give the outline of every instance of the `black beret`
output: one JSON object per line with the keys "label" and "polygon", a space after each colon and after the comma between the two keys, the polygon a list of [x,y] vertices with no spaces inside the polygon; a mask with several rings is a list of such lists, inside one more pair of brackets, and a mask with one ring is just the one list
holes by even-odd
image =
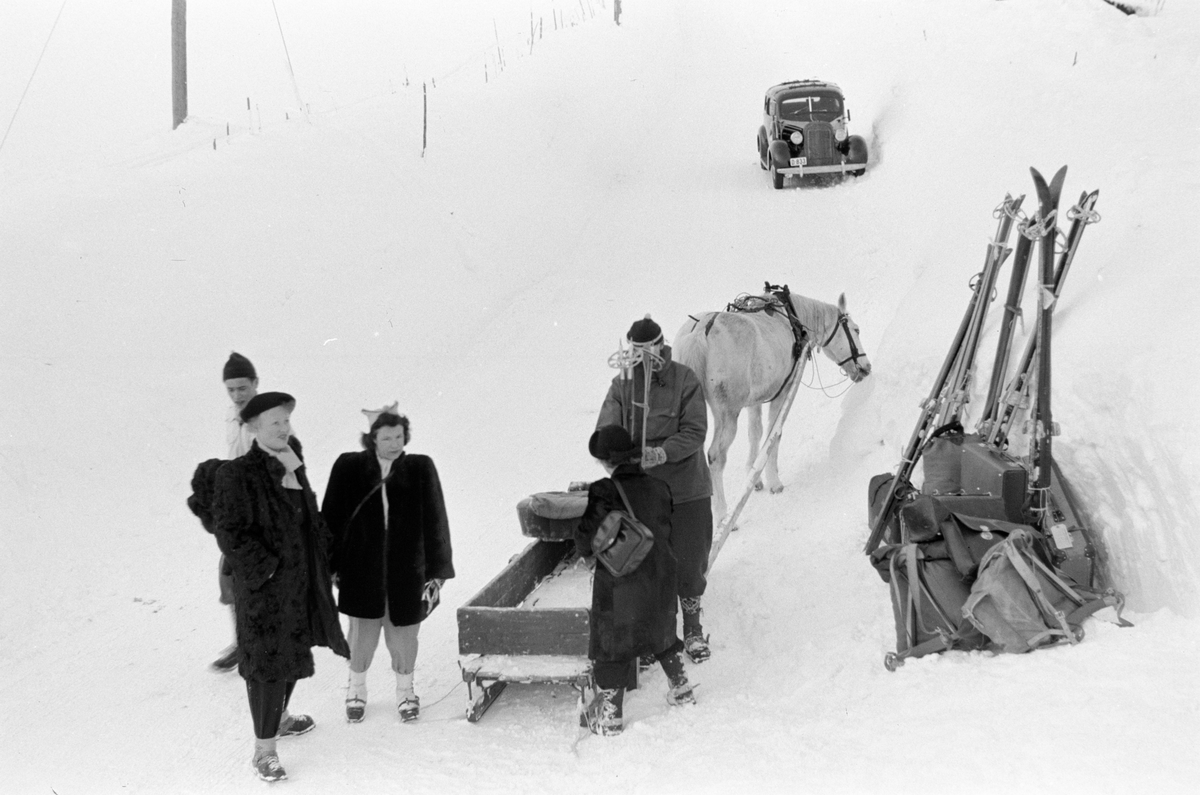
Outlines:
{"label": "black beret", "polygon": [[264,412],[285,404],[290,410],[294,409],[296,401],[291,395],[280,392],[264,392],[256,395],[248,401],[240,413],[240,417],[243,422],[247,422]]}
{"label": "black beret", "polygon": [[634,444],[628,432],[620,425],[611,424],[600,427],[591,435],[588,445],[589,453],[595,458],[614,464],[618,464],[640,457],[641,452]]}

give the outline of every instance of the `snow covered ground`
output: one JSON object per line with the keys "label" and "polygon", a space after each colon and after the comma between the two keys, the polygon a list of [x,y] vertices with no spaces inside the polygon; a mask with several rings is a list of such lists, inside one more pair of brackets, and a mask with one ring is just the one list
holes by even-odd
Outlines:
{"label": "snow covered ground", "polygon": [[[625,1],[621,26],[611,24],[611,0],[321,4],[289,0],[189,4],[190,121],[170,132],[169,3],[83,4],[9,0],[0,9],[0,389],[0,791],[18,793],[261,792],[248,764],[253,739],[241,680],[205,669],[230,634],[215,588],[216,547],[184,506],[193,465],[223,452],[221,363],[234,348],[254,360],[263,386],[297,396],[296,425],[319,493],[337,453],[356,448],[364,408],[398,399],[415,424],[412,450],[433,455],[446,485],[459,574],[423,631],[417,679],[426,709],[418,724],[398,725],[385,664],[375,662],[367,722],[351,727],[341,719],[345,664],[322,649],[293,703],[319,721],[315,733],[280,744],[291,792],[468,792],[1184,792],[1200,771],[1199,427],[1196,411],[1200,175],[1199,8],[1176,0],[1150,16],[1125,16],[1099,0],[752,2]],[[521,497],[601,475],[584,447],[610,376],[606,361],[631,321],[650,311],[671,337],[690,312],[716,308],[769,280],[831,302],[844,290],[875,370],[863,384],[801,393],[782,443],[783,495],[756,495],[712,572],[706,614],[715,656],[691,674],[701,684],[697,709],[668,708],[661,672],[629,697],[622,737],[579,739],[569,687],[512,686],[477,726],[464,721],[454,611],[524,546],[514,509]],[[1103,221],[1087,230],[1055,318],[1055,450],[1102,536],[1136,628],[1090,622],[1084,644],[1017,657],[954,653],[883,670],[894,637],[887,591],[862,555],[868,477],[893,468],[963,310],[1004,193],[1031,193],[1030,165],[1048,174],[1066,163],[1066,199],[1098,187]],[[839,186],[772,191],[752,147],[765,87],[808,75],[836,81],[847,91],[855,131],[871,138],[873,163],[865,178]],[[828,386],[841,379],[826,360],[819,375]],[[422,87],[430,110],[422,157]]]}

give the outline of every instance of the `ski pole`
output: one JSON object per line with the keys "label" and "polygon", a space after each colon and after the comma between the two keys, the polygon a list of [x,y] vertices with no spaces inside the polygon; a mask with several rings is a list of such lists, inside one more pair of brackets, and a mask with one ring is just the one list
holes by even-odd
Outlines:
{"label": "ski pole", "polygon": [[1024,289],[1033,241],[1025,232],[1028,224],[1023,222],[1018,229],[1018,240],[1013,261],[1008,294],[1005,303],[998,342],[987,395],[977,429],[978,434],[986,436],[996,417],[1005,375],[1011,353],[1013,328],[1020,309],[1020,302]]}
{"label": "ski pole", "polygon": [[922,412],[906,446],[895,476],[889,487],[887,495],[872,527],[864,552],[869,555],[879,544],[896,504],[896,497],[901,483],[909,482],[917,460],[926,440],[925,435],[932,427],[932,422],[945,398],[946,387],[951,371],[959,360],[961,349],[977,303],[980,299],[981,282],[976,282],[972,295],[946,357],[928,396],[920,404]]}
{"label": "ski pole", "polygon": [[647,442],[647,433],[651,385],[652,367],[651,357],[643,351],[642,355],[643,375],[644,379],[643,402],[642,406],[643,412],[642,418],[641,449],[643,452],[646,448]]}
{"label": "ski pole", "polygon": [[999,221],[995,237],[989,244],[984,267],[980,274],[980,298],[975,305],[954,376],[950,382],[950,393],[944,405],[937,426],[959,421],[964,407],[968,400],[971,381],[973,376],[977,348],[997,277],[1003,262],[1012,251],[1006,246],[1014,219],[1024,199],[1024,195],[1014,199],[1007,194],[997,210]]}
{"label": "ski pole", "polygon": [[[997,406],[992,425],[987,434],[987,443],[1000,448],[1006,443],[1011,425],[1015,421],[1016,411],[1027,397],[1027,392],[1032,383],[1032,369],[1037,362],[1038,333],[1041,323],[1041,316],[1038,312],[1033,319],[1033,327],[1018,365]],[[1083,231],[1089,224],[1098,222],[1101,216],[1093,210],[1098,197],[1098,191],[1081,194],[1080,203],[1068,210],[1068,217],[1073,220],[1065,249],[1059,259],[1055,273],[1053,293],[1056,298],[1061,295],[1066,276],[1079,245]],[[1040,236],[1040,229],[1029,228],[1022,231],[1032,241]]]}

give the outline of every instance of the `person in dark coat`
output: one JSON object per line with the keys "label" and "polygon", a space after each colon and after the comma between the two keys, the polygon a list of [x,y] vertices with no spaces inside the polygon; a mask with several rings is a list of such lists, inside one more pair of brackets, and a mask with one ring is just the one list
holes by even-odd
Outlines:
{"label": "person in dark coat", "polygon": [[334,563],[339,586],[338,607],[349,619],[350,669],[346,703],[347,720],[355,724],[364,718],[367,699],[366,676],[382,631],[396,679],[396,705],[401,720],[408,722],[419,717],[419,699],[413,686],[420,624],[438,602],[443,581],[454,577],[448,520],[438,474],[432,458],[404,452],[411,437],[408,418],[397,413],[395,404],[377,411],[364,411],[370,420],[369,432],[362,437],[363,451],[341,454],[333,466],[321,511],[336,537]]}
{"label": "person in dark coat", "polygon": [[252,764],[259,777],[270,782],[287,778],[276,751],[276,738],[304,734],[316,725],[310,716],[288,714],[287,706],[297,680],[314,675],[313,646],[325,646],[345,658],[350,652],[342,632],[333,599],[329,565],[333,538],[319,512],[296,441],[290,438],[290,415],[296,401],[282,392],[265,392],[249,400],[240,414],[256,437],[248,453],[223,465],[216,471],[213,504],[215,531],[219,546],[233,568],[238,645],[238,671],[245,680],[256,739]]}
{"label": "person in dark coat", "polygon": [[[254,437],[239,416],[246,403],[257,394],[258,377],[255,369],[249,358],[232,351],[222,370],[222,379],[231,403],[227,410],[225,421],[227,456],[229,460],[239,457],[249,451]],[[235,630],[233,642],[225,648],[211,665],[213,671],[224,672],[231,671],[236,667],[238,659],[236,632],[236,610],[234,606],[235,593],[232,578],[232,568],[222,555],[218,567],[220,603],[229,607]]]}
{"label": "person in dark coat", "polygon": [[616,484],[621,484],[634,516],[652,531],[655,544],[636,570],[617,578],[601,565],[595,566],[590,617],[589,656],[592,660],[597,694],[585,711],[584,720],[594,733],[606,735],[617,734],[623,729],[623,694],[639,655],[653,655],[662,666],[671,686],[666,699],[673,705],[696,702],[682,660],[683,646],[676,633],[676,560],[671,545],[673,507],[670,487],[664,482],[645,473],[640,464],[642,452],[621,425],[605,425],[593,433],[589,441],[589,452],[602,463],[611,476],[590,484],[587,506],[575,533],[575,545],[581,556],[592,556],[595,534],[610,511],[626,509]]}
{"label": "person in dark coat", "polygon": [[707,409],[700,381],[690,368],[673,360],[659,325],[648,316],[633,323],[626,336],[639,361],[650,362],[649,414],[641,406],[645,395],[646,369],[639,363],[632,368],[632,383],[620,375],[614,378],[602,405],[596,427],[614,423],[626,427],[634,439],[640,441],[644,427],[645,448],[642,452],[642,466],[650,475],[669,484],[674,500],[672,544],[678,563],[678,589],[686,652],[692,661],[700,664],[711,656],[709,640],[701,624],[701,599],[706,590],[708,561],[713,539],[712,486],[703,446],[707,430]]}

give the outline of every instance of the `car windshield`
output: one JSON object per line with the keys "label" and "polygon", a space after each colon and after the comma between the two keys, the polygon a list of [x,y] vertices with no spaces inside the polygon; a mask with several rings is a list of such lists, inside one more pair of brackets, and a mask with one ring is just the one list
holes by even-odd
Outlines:
{"label": "car windshield", "polygon": [[812,94],[810,95],[795,95],[782,98],[779,103],[780,116],[783,120],[800,121],[804,122],[813,121],[831,121],[841,116],[843,111],[842,101],[840,97],[828,94]]}

